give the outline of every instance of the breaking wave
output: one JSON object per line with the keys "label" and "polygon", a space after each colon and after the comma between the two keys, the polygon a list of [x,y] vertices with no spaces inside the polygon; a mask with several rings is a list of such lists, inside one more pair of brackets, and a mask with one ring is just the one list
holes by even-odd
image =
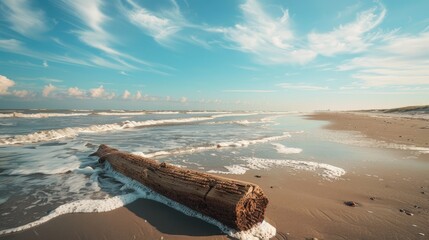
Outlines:
{"label": "breaking wave", "polygon": [[39,131],[37,132],[24,135],[17,135],[10,137],[0,139],[0,145],[8,145],[17,144],[34,143],[38,142],[47,141],[58,140],[58,139],[75,137],[81,133],[93,133],[122,130],[132,128],[148,126],[156,126],[170,124],[179,124],[202,121],[214,119],[210,117],[192,117],[194,118],[171,119],[157,120],[135,121],[126,121],[119,123],[108,124],[98,125],[93,125],[86,127],[71,127],[60,129]]}

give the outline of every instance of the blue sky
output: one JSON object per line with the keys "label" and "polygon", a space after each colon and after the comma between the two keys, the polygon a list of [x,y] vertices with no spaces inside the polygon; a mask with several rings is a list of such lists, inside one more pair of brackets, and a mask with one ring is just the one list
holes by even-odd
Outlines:
{"label": "blue sky", "polygon": [[429,104],[429,0],[416,0],[411,3],[404,1],[333,1],[305,0],[301,1],[273,0],[228,0],[206,1],[197,0],[157,1],[117,0],[110,1],[92,0],[2,0],[0,6],[0,108],[167,109],[270,110],[357,109]]}

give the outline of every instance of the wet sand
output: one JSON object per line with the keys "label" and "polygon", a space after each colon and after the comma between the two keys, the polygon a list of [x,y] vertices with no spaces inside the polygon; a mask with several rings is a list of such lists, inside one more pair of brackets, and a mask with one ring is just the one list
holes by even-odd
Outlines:
{"label": "wet sand", "polygon": [[[341,180],[329,181],[325,180],[311,172],[293,171],[287,168],[280,168],[263,171],[249,171],[243,175],[228,175],[228,177],[252,182],[262,186],[270,201],[265,219],[277,228],[278,233],[275,239],[428,239],[429,231],[427,227],[429,220],[429,182],[428,167],[421,161],[415,166],[416,159],[406,159],[410,155],[405,151],[385,150],[382,157],[393,160],[374,162],[368,165],[346,166],[347,173]],[[63,215],[37,227],[17,233],[3,236],[0,239],[175,239],[229,239],[215,227],[195,218],[194,219],[161,204],[148,200],[139,200],[131,204],[107,213],[73,214]],[[416,146],[425,146],[421,137],[406,134],[406,128],[418,128],[425,123],[411,123],[404,120],[389,119],[389,123],[383,124],[386,119],[370,118],[365,116],[334,114],[335,119],[343,119],[342,126],[335,120],[327,127],[349,126],[343,130],[359,130],[360,121],[366,121],[376,129],[386,124],[384,132],[394,135],[403,134]],[[358,203],[357,207],[346,206],[343,201],[354,201]],[[328,114],[314,116],[311,118],[327,120]],[[388,140],[386,135],[374,136],[381,140]],[[400,211],[400,208],[410,212],[412,216]],[[404,166],[403,161],[414,161]],[[404,133],[393,132],[397,128]],[[371,131],[369,127],[362,131]],[[255,178],[256,173],[262,178]]]}
{"label": "wet sand", "polygon": [[397,114],[390,114],[358,112],[319,112],[308,117],[314,120],[322,120],[331,122],[326,127],[329,129],[335,130],[358,131],[371,138],[388,142],[409,145],[414,145],[420,147],[429,147],[429,119],[419,118],[412,118]]}

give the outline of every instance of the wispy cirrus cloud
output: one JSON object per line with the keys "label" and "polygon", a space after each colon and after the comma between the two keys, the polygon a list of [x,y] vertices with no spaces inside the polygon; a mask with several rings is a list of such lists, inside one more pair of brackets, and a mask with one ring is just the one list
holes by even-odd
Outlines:
{"label": "wispy cirrus cloud", "polygon": [[75,16],[87,28],[76,30],[74,30],[80,40],[86,44],[90,46],[98,49],[109,54],[119,55],[119,52],[109,46],[113,40],[113,36],[110,35],[104,28],[104,23],[110,19],[106,16],[101,9],[104,3],[100,0],[76,0],[72,1],[64,0],[61,1],[63,9],[67,11],[71,14]]}
{"label": "wispy cirrus cloud", "polygon": [[178,4],[173,0],[170,7],[157,12],[153,12],[141,6],[132,0],[127,0],[128,5],[123,7],[124,14],[130,22],[141,29],[147,34],[154,38],[154,40],[163,45],[168,44],[175,35],[187,25],[187,21],[185,19],[182,15]]}
{"label": "wispy cirrus cloud", "polygon": [[288,10],[283,11],[282,15],[278,17],[273,17],[265,11],[257,0],[248,0],[240,6],[243,22],[237,24],[233,27],[228,27],[212,28],[208,31],[222,33],[227,41],[233,44],[227,47],[255,55],[255,59],[261,63],[268,64],[276,64],[293,63],[304,64],[314,59],[317,55],[313,50],[300,47],[299,40],[295,37],[290,24],[290,19]]}
{"label": "wispy cirrus cloud", "polygon": [[320,54],[327,56],[331,56],[342,53],[354,53],[361,52],[367,49],[371,42],[373,36],[368,33],[375,28],[382,22],[386,15],[387,9],[382,5],[380,4],[377,6],[357,14],[355,21],[342,25],[331,31],[326,33],[321,33],[313,32],[308,35],[309,48]]}
{"label": "wispy cirrus cloud", "polygon": [[369,86],[400,85],[429,85],[429,47],[429,32],[423,32],[415,35],[408,35],[396,36],[390,39],[382,46],[377,47],[371,52],[359,57],[356,57],[346,61],[338,67],[338,71],[351,71],[353,78],[361,80],[364,85]]}
{"label": "wispy cirrus cloud", "polygon": [[18,40],[14,39],[0,39],[0,51],[8,52],[21,55],[30,57],[36,59],[45,59],[48,61],[61,63],[66,64],[80,65],[87,66],[94,66],[94,64],[82,59],[63,55],[46,52],[40,52],[29,48],[22,42]]}
{"label": "wispy cirrus cloud", "polygon": [[44,12],[40,9],[34,7],[34,1],[26,0],[3,0],[0,4],[0,12],[1,14],[9,24],[9,27],[16,32],[27,37],[37,37],[42,33],[48,30],[47,21]]}

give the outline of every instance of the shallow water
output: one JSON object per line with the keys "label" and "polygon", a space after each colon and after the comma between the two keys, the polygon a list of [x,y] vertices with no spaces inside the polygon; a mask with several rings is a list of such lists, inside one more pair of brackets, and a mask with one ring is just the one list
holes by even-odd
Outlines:
{"label": "shallow water", "polygon": [[[74,212],[72,203],[77,201],[81,204],[87,204],[89,209],[107,209],[99,206],[102,202],[81,200],[111,199],[116,196],[128,196],[136,191],[106,172],[96,159],[87,156],[97,149],[98,145],[103,143],[119,149],[150,157],[186,168],[215,173],[228,174],[243,174],[250,169],[255,170],[266,171],[272,168],[283,167],[291,171],[309,171],[324,181],[340,181],[352,167],[366,161],[388,161],[389,155],[385,150],[362,144],[355,144],[366,141],[359,138],[352,144],[341,139],[350,139],[354,136],[322,129],[323,122],[305,120],[300,114],[282,113],[157,112],[92,112],[62,111],[50,112],[24,111],[11,117],[7,115],[15,110],[0,113],[0,230],[17,227],[39,220],[53,212],[60,214]],[[408,154],[422,154],[420,150]],[[96,208],[91,208],[92,204],[98,204]],[[126,204],[128,200],[121,203]]]}

